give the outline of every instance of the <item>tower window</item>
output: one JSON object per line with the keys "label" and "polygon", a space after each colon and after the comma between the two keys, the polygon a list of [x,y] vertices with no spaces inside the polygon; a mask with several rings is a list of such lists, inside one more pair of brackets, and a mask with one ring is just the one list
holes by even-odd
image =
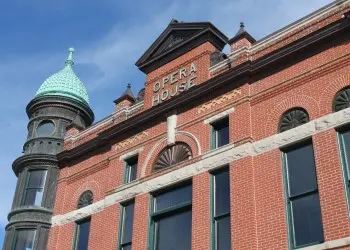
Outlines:
{"label": "tower window", "polygon": [[172,249],[191,250],[192,218],[192,186],[191,184],[155,195],[152,197],[151,218],[152,242],[153,246],[150,249],[161,250]]}
{"label": "tower window", "polygon": [[139,156],[136,156],[126,160],[125,163],[125,168],[124,183],[128,183],[132,181],[136,180],[137,175],[138,157]]}
{"label": "tower window", "polygon": [[34,241],[36,230],[32,229],[21,229],[15,231],[15,237],[13,250],[33,250],[34,248]]}
{"label": "tower window", "polygon": [[212,231],[213,235],[212,240],[212,249],[218,250],[222,250],[231,249],[230,209],[230,190],[229,171],[228,167],[223,170],[221,170],[212,174],[212,197],[213,201],[212,212]]}
{"label": "tower window", "polygon": [[284,164],[284,170],[286,178],[287,210],[291,223],[290,224],[290,234],[293,247],[296,248],[308,245],[320,243],[324,241],[323,228],[319,195],[313,149],[312,142],[310,141],[300,144],[288,149],[283,152]]}
{"label": "tower window", "polygon": [[26,187],[24,191],[24,198],[22,204],[23,205],[31,205],[40,206],[42,205],[42,201],[44,190],[45,183],[47,172],[47,170],[29,170],[28,175],[26,183]]}
{"label": "tower window", "polygon": [[76,232],[75,241],[74,250],[87,250],[88,248],[89,235],[90,227],[90,218],[80,221],[76,222]]}
{"label": "tower window", "polygon": [[212,128],[211,143],[211,148],[214,149],[218,148],[225,145],[229,144],[229,118],[228,117],[221,119],[211,124]]}
{"label": "tower window", "polygon": [[55,126],[53,122],[48,120],[44,120],[46,121],[42,121],[37,127],[36,131],[37,135],[41,137],[46,136],[51,136],[55,129]]}

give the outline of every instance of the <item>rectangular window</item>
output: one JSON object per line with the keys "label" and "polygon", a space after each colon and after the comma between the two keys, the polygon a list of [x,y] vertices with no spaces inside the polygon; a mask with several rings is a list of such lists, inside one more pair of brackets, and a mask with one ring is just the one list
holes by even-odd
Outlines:
{"label": "rectangular window", "polygon": [[218,172],[212,173],[212,237],[212,250],[230,250],[231,248],[230,209],[230,187],[229,170],[230,169],[226,168]]}
{"label": "rectangular window", "polygon": [[121,219],[121,223],[119,241],[119,250],[131,250],[132,248],[132,233],[133,229],[134,211],[134,201],[133,201],[122,205]]}
{"label": "rectangular window", "polygon": [[42,204],[42,200],[43,196],[47,170],[30,170],[28,173],[26,184],[24,192],[24,197],[22,203],[22,205],[30,205],[41,206]]}
{"label": "rectangular window", "polygon": [[339,131],[338,136],[340,147],[340,152],[344,175],[344,182],[346,187],[346,191],[348,199],[349,199],[350,191],[350,131],[348,128],[345,130]]}
{"label": "rectangular window", "polygon": [[138,160],[138,156],[136,156],[126,160],[125,163],[126,164],[125,168],[125,172],[124,183],[128,183],[132,181],[136,180],[137,172]]}
{"label": "rectangular window", "polygon": [[229,118],[227,117],[224,118],[211,124],[212,128],[211,144],[211,148],[214,149],[218,148],[225,145],[229,144]]}
{"label": "rectangular window", "polygon": [[151,235],[152,243],[150,249],[159,250],[177,249],[186,250],[191,250],[192,220],[192,186],[190,183],[189,185],[183,186],[157,194],[152,197],[151,218],[151,227],[152,237]]}
{"label": "rectangular window", "polygon": [[77,250],[87,250],[88,248],[89,235],[90,227],[90,222],[91,218],[76,222],[76,227],[75,240],[74,249]]}
{"label": "rectangular window", "polygon": [[33,250],[34,248],[34,242],[35,234],[36,230],[32,229],[21,229],[15,231],[15,237],[13,250]]}
{"label": "rectangular window", "polygon": [[286,188],[288,211],[288,216],[290,223],[290,231],[293,247],[296,248],[303,246],[320,243],[324,241],[323,228],[321,215],[321,211],[316,172],[313,147],[311,140],[288,149],[283,152],[284,164],[284,170],[286,178]]}

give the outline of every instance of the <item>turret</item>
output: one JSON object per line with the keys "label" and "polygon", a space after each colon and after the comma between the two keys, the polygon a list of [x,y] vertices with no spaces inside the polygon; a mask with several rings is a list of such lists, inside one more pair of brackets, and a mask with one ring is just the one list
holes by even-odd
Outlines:
{"label": "turret", "polygon": [[72,125],[77,126],[82,129],[90,125],[94,119],[94,115],[89,106],[88,94],[84,85],[73,71],[73,55],[74,49],[70,48],[68,59],[66,59],[64,68],[50,77],[41,85],[36,94],[34,99],[28,103],[26,110],[29,119],[28,126],[28,132],[27,139],[23,147],[23,155],[17,158],[13,163],[12,167],[15,174],[18,178],[16,189],[11,210],[8,216],[9,222],[6,227],[6,235],[3,249],[46,249],[47,241],[50,228],[59,169],[56,154],[62,151],[63,147],[64,138],[67,128]]}

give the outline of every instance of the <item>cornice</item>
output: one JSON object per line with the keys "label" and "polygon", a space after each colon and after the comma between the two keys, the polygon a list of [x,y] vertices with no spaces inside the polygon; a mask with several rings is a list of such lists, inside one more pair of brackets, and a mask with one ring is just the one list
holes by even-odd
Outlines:
{"label": "cornice", "polygon": [[58,154],[58,160],[63,161],[70,160],[77,157],[87,152],[103,145],[108,145],[110,139],[120,134],[139,126],[144,123],[154,119],[179,106],[183,106],[201,97],[213,92],[219,88],[229,83],[234,87],[238,87],[241,82],[235,80],[253,77],[258,75],[263,72],[268,72],[277,65],[286,65],[292,62],[296,62],[297,55],[302,55],[309,51],[314,50],[318,47],[324,46],[324,41],[328,42],[332,39],[338,38],[341,36],[349,38],[349,29],[350,23],[347,18],[343,18],[292,43],[282,48],[254,61],[249,60],[223,73],[216,76],[184,93],[173,98],[168,101],[147,110],[135,116],[101,132],[97,137],[85,143],[70,150],[64,151]]}
{"label": "cornice", "polygon": [[12,167],[13,170],[17,177],[21,169],[30,164],[31,165],[40,165],[38,166],[47,165],[58,166],[58,161],[56,155],[40,154],[26,154],[19,157],[13,162]]}

